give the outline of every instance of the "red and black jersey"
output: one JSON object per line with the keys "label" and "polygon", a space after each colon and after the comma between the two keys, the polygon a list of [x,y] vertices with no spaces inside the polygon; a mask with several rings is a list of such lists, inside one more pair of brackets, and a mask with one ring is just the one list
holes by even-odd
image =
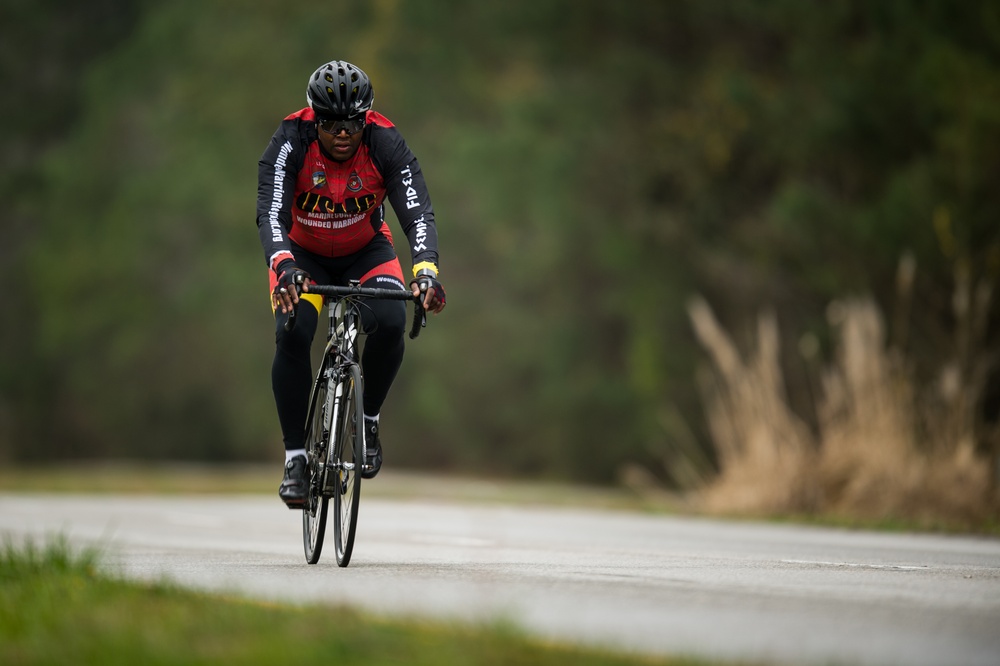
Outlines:
{"label": "red and black jersey", "polygon": [[290,241],[315,254],[331,257],[339,257],[355,253],[367,245],[376,234],[382,233],[391,239],[384,221],[384,199],[388,199],[408,239],[414,267],[426,261],[438,266],[437,236],[433,210],[419,164],[400,133],[388,119],[374,111],[369,111],[359,148],[351,159],[341,162],[329,158],[320,147],[314,113],[310,107],[284,118],[259,161],[257,224],[267,263],[272,269],[290,250]]}

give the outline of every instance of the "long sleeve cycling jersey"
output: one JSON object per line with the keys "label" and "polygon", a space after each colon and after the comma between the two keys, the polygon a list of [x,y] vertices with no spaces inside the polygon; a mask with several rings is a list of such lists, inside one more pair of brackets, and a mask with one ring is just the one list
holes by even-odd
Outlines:
{"label": "long sleeve cycling jersey", "polygon": [[313,109],[305,108],[287,117],[282,121],[260,159],[257,205],[257,225],[267,264],[273,269],[284,259],[291,258],[291,243],[322,256],[337,257],[353,254],[367,245],[378,233],[384,233],[384,201],[387,197],[409,242],[414,273],[429,266],[436,274],[438,263],[437,236],[433,208],[419,164],[393,123],[377,112],[368,111],[360,145],[353,157],[343,162],[334,161],[321,149]]}

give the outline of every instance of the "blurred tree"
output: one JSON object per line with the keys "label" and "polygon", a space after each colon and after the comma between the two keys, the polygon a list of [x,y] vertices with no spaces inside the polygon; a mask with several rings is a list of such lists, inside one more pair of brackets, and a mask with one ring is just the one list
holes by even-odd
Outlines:
{"label": "blurred tree", "polygon": [[[449,309],[409,351],[386,412],[385,434],[393,464],[611,482],[630,461],[660,472],[679,443],[706,442],[694,378],[701,356],[685,316],[685,301],[703,292],[728,330],[746,330],[761,307],[774,307],[787,341],[809,333],[828,349],[823,318],[829,301],[848,292],[872,291],[886,308],[893,303],[897,262],[908,251],[918,266],[906,341],[927,372],[939,367],[955,329],[952,296],[956,283],[995,285],[1000,267],[999,198],[989,182],[1000,166],[999,13],[990,2],[774,2],[755,6],[730,0],[612,3],[593,0],[496,3],[327,3],[328,21],[282,3],[183,2],[145,6],[130,36],[97,59],[79,58],[85,95],[28,186],[6,178],[5,189],[38,230],[2,270],[42,274],[17,307],[36,332],[26,343],[13,326],[3,335],[14,355],[4,367],[1,447],[31,437],[64,454],[230,459],[275,457],[280,452],[267,379],[271,340],[263,268],[253,225],[256,161],[279,119],[302,105],[305,76],[333,56],[355,61],[374,77],[376,107],[399,124],[425,169],[439,218]],[[807,366],[792,343],[784,351],[792,406],[811,418]],[[979,339],[982,352],[996,351],[997,310],[987,308]],[[14,120],[31,115],[24,105],[11,111]]]}
{"label": "blurred tree", "polygon": [[98,0],[85,4],[60,0],[9,0],[0,7],[0,78],[4,90],[0,121],[9,130],[0,137],[0,216],[4,239],[0,246],[0,276],[10,287],[7,300],[8,324],[0,329],[0,458],[42,454],[48,438],[40,436],[39,425],[52,418],[52,387],[55,369],[40,360],[33,338],[39,329],[29,284],[35,274],[50,267],[31,264],[26,249],[32,242],[43,242],[50,237],[47,222],[36,205],[50,194],[39,172],[43,156],[79,127],[90,63],[113,49],[138,20],[142,3],[138,0]]}

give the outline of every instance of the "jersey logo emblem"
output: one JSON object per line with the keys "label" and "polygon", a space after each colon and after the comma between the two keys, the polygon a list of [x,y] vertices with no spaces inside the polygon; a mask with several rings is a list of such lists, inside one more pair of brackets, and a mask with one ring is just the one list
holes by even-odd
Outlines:
{"label": "jersey logo emblem", "polygon": [[326,176],[325,172],[321,171],[317,171],[312,174],[313,187],[323,187],[326,183]]}
{"label": "jersey logo emblem", "polygon": [[357,172],[352,172],[349,177],[346,185],[348,190],[352,192],[357,192],[361,190],[363,186],[363,182]]}

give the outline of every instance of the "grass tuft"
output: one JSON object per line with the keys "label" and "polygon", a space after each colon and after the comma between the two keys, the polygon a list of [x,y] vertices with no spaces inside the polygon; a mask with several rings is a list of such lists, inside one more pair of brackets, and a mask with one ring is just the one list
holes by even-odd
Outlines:
{"label": "grass tuft", "polygon": [[92,573],[95,569],[99,556],[99,550],[91,548],[74,551],[65,537],[60,535],[52,538],[43,546],[38,545],[33,539],[27,539],[19,544],[9,537],[5,538],[0,554],[0,581],[29,577],[36,577],[43,573],[62,575],[76,573]]}

